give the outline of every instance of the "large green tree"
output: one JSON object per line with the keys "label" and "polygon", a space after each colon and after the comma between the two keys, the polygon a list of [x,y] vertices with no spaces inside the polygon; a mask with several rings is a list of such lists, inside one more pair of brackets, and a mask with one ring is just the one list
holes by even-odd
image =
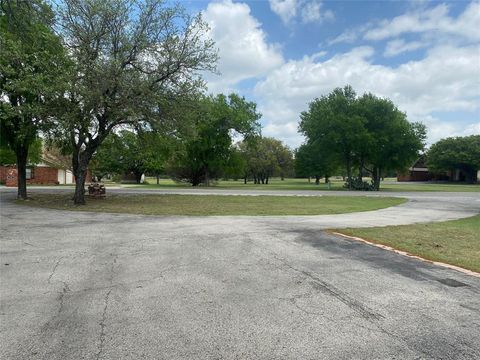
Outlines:
{"label": "large green tree", "polygon": [[358,161],[359,153],[368,140],[368,136],[365,126],[365,119],[358,115],[356,103],[356,93],[349,85],[342,88],[336,88],[330,94],[322,96],[309,104],[309,110],[301,113],[300,118],[299,130],[306,136],[308,142],[315,144],[315,149],[326,156],[330,159],[337,159],[343,162],[348,178],[352,177],[353,167],[357,165]]}
{"label": "large green tree", "polygon": [[364,143],[359,147],[357,163],[359,164],[359,175],[365,169],[371,174],[372,184],[375,190],[379,190],[380,185],[380,181],[386,172],[393,171],[401,171],[408,167],[418,158],[419,154],[424,148],[424,143],[426,136],[426,130],[424,125],[419,123],[412,123],[408,122],[406,114],[402,112],[388,99],[376,97],[375,95],[368,93],[357,99],[357,112],[364,120],[364,124],[367,135],[364,139]]}
{"label": "large green tree", "polygon": [[55,100],[63,94],[64,76],[68,63],[61,41],[54,33],[52,29],[54,15],[49,5],[40,0],[21,1],[7,0],[1,0],[0,5],[0,127],[2,143],[7,145],[15,154],[18,174],[18,199],[27,199],[26,176],[26,168],[31,145],[37,140],[39,131],[47,128],[51,122]]}
{"label": "large green tree", "polygon": [[430,170],[438,172],[445,171],[454,171],[456,168],[464,171],[466,175],[466,181],[471,183],[477,181],[477,173],[480,169],[480,135],[470,135],[472,136],[460,137],[452,137],[441,140],[431,146],[427,153],[427,165]]}
{"label": "large green tree", "polygon": [[194,187],[203,183],[208,185],[212,179],[220,178],[232,165],[232,161],[236,161],[233,140],[235,133],[245,137],[251,137],[258,133],[260,126],[258,122],[260,115],[257,111],[255,103],[247,101],[234,93],[228,96],[222,95],[202,97],[196,103],[185,115],[190,119],[186,120],[192,125],[181,136],[180,140],[181,146],[170,160],[169,172],[173,178],[191,183]]}
{"label": "large green tree", "polygon": [[300,131],[306,136],[308,144],[315,144],[311,151],[317,151],[328,158],[330,162],[340,161],[346,170],[347,176],[347,183],[350,189],[354,183],[353,178],[353,168],[357,168],[360,184],[362,173],[366,171],[371,174],[373,190],[379,190],[380,180],[387,170],[402,170],[410,164],[424,147],[425,133],[425,127],[421,124],[408,122],[405,114],[398,110],[390,100],[368,94],[358,97],[349,85],[342,89],[338,88],[334,90],[329,94],[315,100],[309,105],[309,110],[301,114]]}
{"label": "large green tree", "polygon": [[205,71],[214,71],[217,57],[213,42],[208,37],[208,26],[199,15],[192,16],[179,5],[168,6],[164,1],[156,0],[135,1],[121,0],[65,0],[60,3],[59,16],[62,34],[75,65],[64,107],[67,111],[62,116],[53,137],[63,138],[63,146],[73,153],[72,165],[76,180],[74,203],[84,204],[84,183],[89,162],[99,147],[111,132],[123,125],[137,127],[146,123],[165,123],[176,120],[169,117],[167,109],[180,97],[202,89],[204,84],[199,73]]}

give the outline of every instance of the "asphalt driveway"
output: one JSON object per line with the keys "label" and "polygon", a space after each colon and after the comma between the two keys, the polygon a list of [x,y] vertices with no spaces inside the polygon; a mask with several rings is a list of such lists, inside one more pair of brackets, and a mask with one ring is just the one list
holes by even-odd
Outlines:
{"label": "asphalt driveway", "polygon": [[0,359],[333,359],[471,359],[480,358],[480,279],[326,233],[321,228],[350,226],[354,223],[367,225],[432,221],[469,216],[480,211],[480,194],[413,194],[408,203],[395,208],[357,214],[310,217],[156,217],[130,215],[98,214],[36,209],[15,205],[9,201],[10,194],[3,192],[1,205],[0,280]]}

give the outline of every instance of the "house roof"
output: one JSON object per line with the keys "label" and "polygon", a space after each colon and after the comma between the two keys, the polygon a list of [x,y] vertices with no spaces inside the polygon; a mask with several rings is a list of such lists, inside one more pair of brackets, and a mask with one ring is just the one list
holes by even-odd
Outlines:
{"label": "house roof", "polygon": [[421,155],[412,166],[412,168],[427,168],[426,162],[426,158],[425,155]]}
{"label": "house roof", "polygon": [[71,156],[61,154],[58,149],[48,149],[44,147],[43,152],[41,158],[41,162],[51,167],[62,169],[71,169]]}

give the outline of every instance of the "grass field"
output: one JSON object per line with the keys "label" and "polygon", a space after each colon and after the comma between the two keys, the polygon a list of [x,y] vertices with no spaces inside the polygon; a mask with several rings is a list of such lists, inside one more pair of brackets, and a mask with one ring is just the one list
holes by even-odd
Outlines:
{"label": "grass field", "polygon": [[430,260],[443,262],[458,266],[478,272],[480,272],[480,215],[465,219],[436,223],[359,229],[343,229],[335,231],[345,234],[360,237],[375,243],[382,244],[417,255]]}
{"label": "grass field", "polygon": [[381,197],[337,197],[333,196],[323,197],[269,196],[248,196],[172,195],[110,195],[103,199],[87,199],[87,204],[83,206],[74,206],[71,200],[71,194],[38,194],[32,193],[29,201],[16,201],[20,204],[63,210],[90,211],[155,215],[197,215],[201,216],[208,215],[312,215],[345,213],[374,210],[401,204],[407,201],[401,198]]}
{"label": "grass field", "polygon": [[[307,179],[286,179],[282,181],[278,178],[273,178],[268,185],[256,185],[251,182],[245,185],[242,180],[235,181],[231,180],[225,181],[223,180],[211,186],[214,188],[223,189],[241,189],[266,190],[347,190],[343,188],[344,181],[340,180],[332,180],[330,186],[322,182],[316,186],[313,180],[309,183]],[[381,191],[387,192],[404,191],[421,191],[464,192],[480,192],[480,184],[432,183],[396,182],[395,179],[387,179],[381,185]],[[169,179],[161,179],[159,185],[156,185],[156,179],[152,178],[147,178],[148,184],[121,184],[122,187],[159,188],[191,188],[191,185],[183,183],[177,183]]]}

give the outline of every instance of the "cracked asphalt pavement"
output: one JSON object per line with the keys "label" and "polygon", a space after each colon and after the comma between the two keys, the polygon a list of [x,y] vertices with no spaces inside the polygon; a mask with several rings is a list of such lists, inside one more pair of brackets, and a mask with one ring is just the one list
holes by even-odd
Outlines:
{"label": "cracked asphalt pavement", "polygon": [[386,194],[410,197],[410,202],[393,208],[356,214],[301,217],[162,217],[49,210],[19,206],[12,203],[13,193],[1,189],[0,291],[0,359],[388,359],[480,359],[480,278],[471,276],[327,233],[321,230],[330,227],[365,226],[434,221],[470,216],[480,212],[480,193],[446,194],[432,193]]}

